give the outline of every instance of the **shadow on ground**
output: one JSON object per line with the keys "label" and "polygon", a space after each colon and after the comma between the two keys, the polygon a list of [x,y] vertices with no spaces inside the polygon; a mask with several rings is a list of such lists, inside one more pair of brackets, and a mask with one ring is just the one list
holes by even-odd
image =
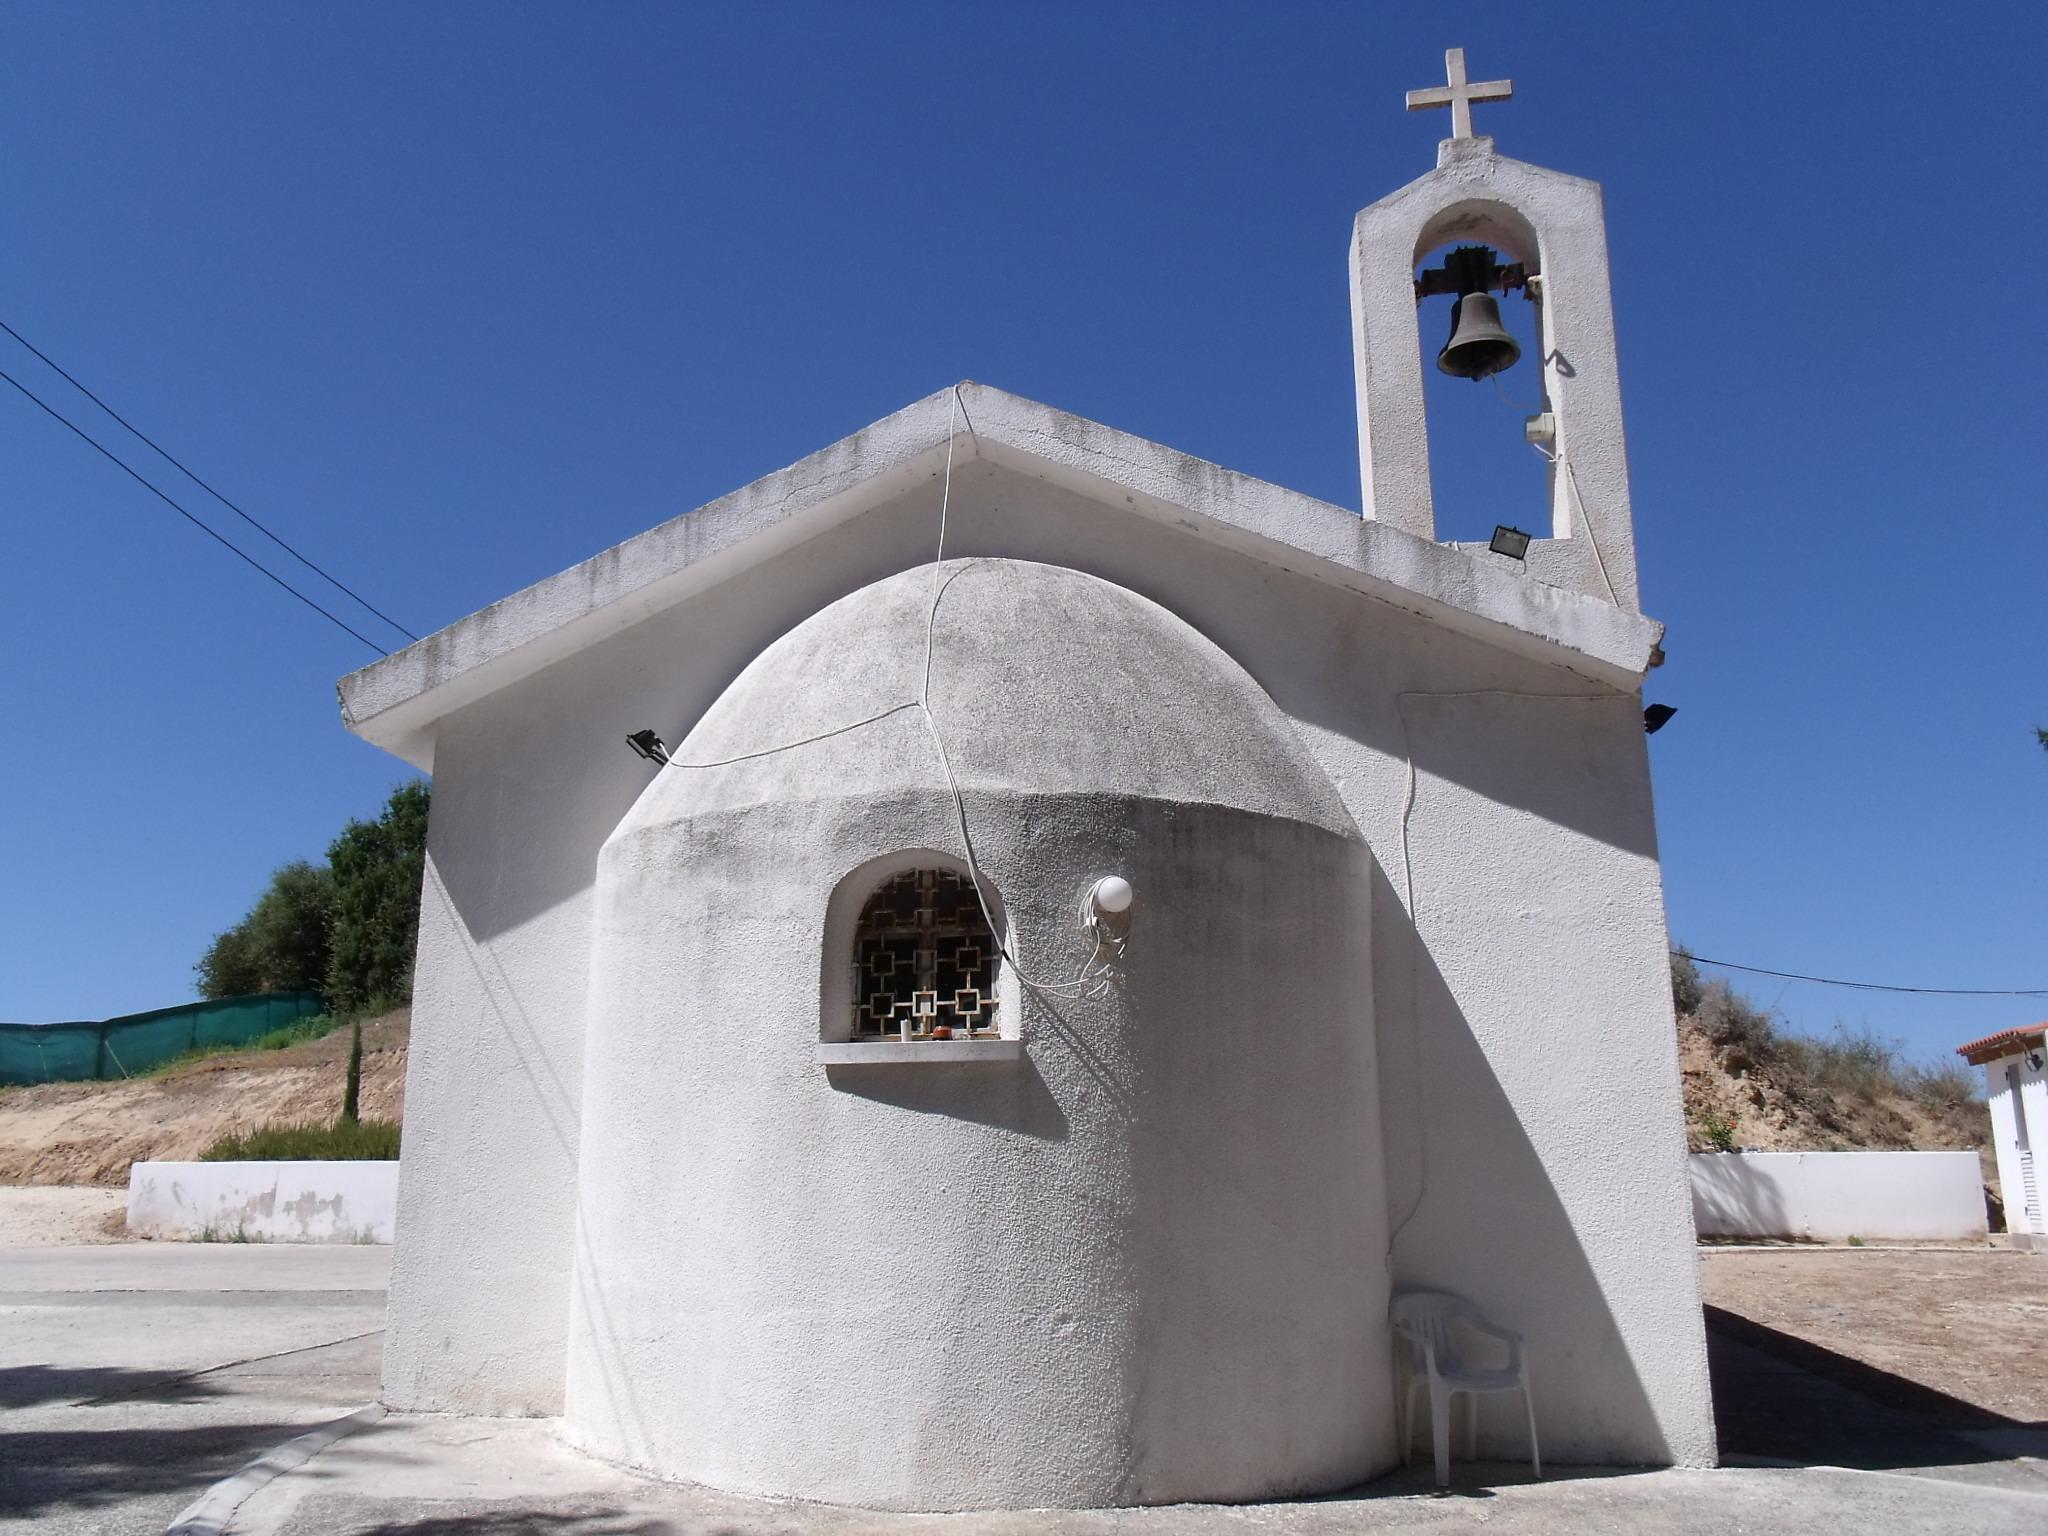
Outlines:
{"label": "shadow on ground", "polygon": [[113,1399],[132,1399],[159,1402],[188,1402],[215,1395],[218,1389],[198,1379],[194,1373],[138,1370],[122,1367],[69,1367],[34,1364],[0,1369],[0,1409],[15,1409],[51,1404],[87,1406]]}
{"label": "shadow on ground", "polygon": [[38,1429],[0,1434],[0,1522],[60,1509],[98,1509],[125,1503],[141,1495],[187,1492],[195,1498],[218,1480],[285,1440],[305,1431],[304,1424],[267,1421],[241,1424],[182,1427]]}
{"label": "shadow on ground", "polygon": [[2048,1424],[2018,1421],[1725,1310],[1705,1307],[1714,1405],[1723,1460],[1755,1460],[1879,1471],[1962,1466],[2007,1461],[2036,1439],[2048,1447]]}
{"label": "shadow on ground", "polygon": [[[619,1510],[564,1513],[529,1510],[512,1511],[487,1511],[466,1515],[460,1514],[352,1528],[341,1536],[553,1536],[571,1531],[577,1536],[671,1536],[678,1528],[665,1519],[632,1517]],[[740,1536],[736,1526],[726,1536]]]}

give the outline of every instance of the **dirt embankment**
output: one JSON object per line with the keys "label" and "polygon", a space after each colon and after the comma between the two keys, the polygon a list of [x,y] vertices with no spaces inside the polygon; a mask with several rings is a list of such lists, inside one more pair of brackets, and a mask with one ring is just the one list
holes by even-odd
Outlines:
{"label": "dirt embankment", "polygon": [[[315,1123],[331,1119],[339,1110],[348,1050],[348,1032],[341,1031],[287,1050],[219,1056],[151,1078],[0,1090],[0,1184],[124,1184],[132,1161],[190,1159],[220,1137],[273,1123]],[[1702,1132],[1710,1113],[1731,1124],[1733,1144],[1760,1150],[1835,1150],[1864,1148],[1983,1149],[1990,1128],[1981,1104],[1940,1108],[1901,1093],[1856,1099],[1778,1083],[1770,1068],[1715,1045],[1707,1030],[1689,1015],[1679,1016],[1679,1048],[1687,1123],[1696,1147],[1707,1145]],[[410,1010],[400,1010],[366,1025],[362,1114],[401,1119]]]}
{"label": "dirt embankment", "polygon": [[1770,1065],[1740,1047],[1717,1046],[1708,1028],[1690,1014],[1678,1015],[1679,1055],[1689,1141],[1694,1152],[1711,1149],[1707,1126],[1715,1119],[1728,1128],[1732,1146],[1757,1151],[1917,1150],[1976,1150],[1991,1229],[2004,1230],[2003,1210],[1987,1109],[1978,1101],[1915,1096],[1893,1077],[1858,1092],[1832,1092],[1811,1082],[1783,1081]]}
{"label": "dirt embankment", "polygon": [[1705,1029],[1689,1015],[1679,1016],[1679,1052],[1687,1121],[1697,1151],[1707,1148],[1701,1129],[1712,1111],[1731,1123],[1733,1144],[1758,1151],[1897,1150],[1965,1150],[1981,1148],[1988,1139],[1990,1121],[1981,1103],[1961,1108],[1932,1107],[1903,1093],[1878,1092],[1867,1097],[1796,1090],[1780,1083],[1767,1065],[1739,1061],[1733,1053],[1716,1047]]}
{"label": "dirt embankment", "polygon": [[[339,1114],[344,1089],[351,1034],[346,1029],[282,1050],[238,1053],[210,1058],[154,1076],[111,1082],[62,1083],[0,1090],[0,1184],[126,1185],[130,1163],[142,1160],[190,1160],[224,1135],[248,1132],[262,1125],[324,1123]],[[366,1024],[360,1110],[364,1117],[401,1119],[410,1010],[399,1010]]]}

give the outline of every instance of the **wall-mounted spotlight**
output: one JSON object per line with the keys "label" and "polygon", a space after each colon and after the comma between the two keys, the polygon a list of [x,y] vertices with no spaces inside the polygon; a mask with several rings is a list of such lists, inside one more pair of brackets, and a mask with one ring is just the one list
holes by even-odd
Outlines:
{"label": "wall-mounted spotlight", "polygon": [[627,735],[626,740],[634,752],[642,758],[660,765],[666,765],[670,760],[669,754],[659,735],[651,729],[643,729]]}
{"label": "wall-mounted spotlight", "polygon": [[1507,525],[1497,525],[1488,546],[1491,552],[1520,561],[1524,560],[1532,535]]}
{"label": "wall-mounted spotlight", "polygon": [[2040,1052],[2033,1052],[2027,1054],[2025,1059],[2029,1069],[2037,1073],[2042,1071],[2044,1058]]}
{"label": "wall-mounted spotlight", "polygon": [[1127,880],[1120,876],[1111,875],[1099,879],[1089,890],[1089,905],[1093,912],[1106,915],[1119,915],[1130,911],[1134,898],[1134,889]]}
{"label": "wall-mounted spotlight", "polygon": [[1128,935],[1135,892],[1130,882],[1121,876],[1109,875],[1096,880],[1085,893],[1081,906],[1082,926],[1099,940],[1119,946]]}
{"label": "wall-mounted spotlight", "polygon": [[1646,734],[1654,734],[1664,726],[1677,712],[1676,707],[1658,703],[1647,706],[1644,711],[1644,727]]}

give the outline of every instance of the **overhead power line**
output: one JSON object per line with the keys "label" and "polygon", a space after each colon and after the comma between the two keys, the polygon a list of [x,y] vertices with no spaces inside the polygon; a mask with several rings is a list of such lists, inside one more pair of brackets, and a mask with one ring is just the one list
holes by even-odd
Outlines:
{"label": "overhead power line", "polygon": [[350,599],[411,641],[420,637],[376,607],[223,494],[117,411],[97,394],[5,321],[0,319],[0,328],[57,373],[104,412],[211,496]]}
{"label": "overhead power line", "polygon": [[63,425],[197,528],[260,573],[355,639],[382,655],[390,655],[388,650],[362,634],[319,603],[270,570],[195,515],[4,370],[0,370],[0,379],[12,386],[46,413]]}
{"label": "overhead power line", "polygon": [[1769,969],[1716,960],[1674,948],[1671,953],[1704,965],[1782,979],[1809,982],[1857,990],[1924,995],[2021,998],[2048,997],[2048,987],[2031,989],[1976,989],[1904,986],[1822,977]]}

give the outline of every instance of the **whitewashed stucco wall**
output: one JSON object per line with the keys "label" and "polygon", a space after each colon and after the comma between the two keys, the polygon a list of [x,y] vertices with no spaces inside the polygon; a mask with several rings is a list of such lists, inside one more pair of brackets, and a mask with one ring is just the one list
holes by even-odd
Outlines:
{"label": "whitewashed stucco wall", "polygon": [[903,710],[831,736],[916,694],[931,585],[921,569],[852,594],[779,641],[721,699],[678,756],[726,766],[664,769],[601,854],[567,1426],[578,1441],[614,1459],[718,1486],[890,1508],[1040,1507],[1267,1497],[1351,1487],[1393,1459],[1386,1236],[1370,996],[1368,856],[1338,798],[1286,720],[1226,656],[1150,603],[1068,569],[1013,561],[965,561],[947,567],[933,693],[985,873],[1001,897],[1021,964],[1040,979],[1073,977],[1090,950],[1074,909],[1093,878],[1115,870],[1139,890],[1126,980],[1094,997],[1016,993],[1025,1055],[1012,1061],[821,1068],[811,1052],[831,1026],[820,978],[847,968],[851,933],[829,933],[828,899],[890,854],[958,843],[952,802],[923,719]]}
{"label": "whitewashed stucco wall", "polygon": [[[1543,1395],[1544,1442],[1560,1460],[1710,1463],[1714,1454],[1647,760],[1637,696],[1448,632],[1391,605],[1354,596],[985,462],[956,472],[948,552],[1038,559],[1098,574],[1160,603],[1233,655],[1287,713],[1341,794],[1375,855],[1374,958],[1395,1283],[1457,1287],[1528,1336]],[[939,493],[935,484],[889,502],[442,722],[436,754],[437,799],[408,1112],[431,1132],[407,1146],[387,1386],[405,1406],[552,1412],[561,1402],[574,1136],[559,1138],[539,1102],[577,1102],[590,885],[599,844],[648,779],[619,737],[644,724],[679,742],[718,693],[768,642],[841,594],[931,558]],[[1418,768],[1409,826],[1418,918],[1406,906],[1400,847],[1411,746]],[[536,1214],[506,1222],[520,1180],[546,1186]],[[492,1084],[528,1114],[498,1114]],[[1589,697],[1519,699],[1507,691]]]}
{"label": "whitewashed stucco wall", "polygon": [[186,1162],[144,1160],[131,1164],[125,1226],[131,1236],[176,1240],[249,1240],[269,1242],[389,1244],[393,1241],[398,1168],[394,1162],[314,1160]]}
{"label": "whitewashed stucco wall", "polygon": [[1701,1237],[1784,1238],[1841,1241],[1854,1237],[1870,1240],[1947,1241],[1983,1239],[1987,1220],[1978,1155],[1973,1151],[1847,1151],[1843,1152],[1792,1152],[1694,1153],[1689,1158],[1696,1228]]}
{"label": "whitewashed stucco wall", "polygon": [[2031,1146],[2037,1198],[2044,1194],[2044,1171],[2048,1171],[2048,1071],[2030,1065],[2041,1053],[2020,1052],[1984,1064],[1987,1105],[1992,1128],[1992,1145],[1998,1172],[2008,1232],[2048,1236],[2048,1199],[2042,1199],[2041,1207],[2029,1212],[2020,1143],[2022,1114]]}

